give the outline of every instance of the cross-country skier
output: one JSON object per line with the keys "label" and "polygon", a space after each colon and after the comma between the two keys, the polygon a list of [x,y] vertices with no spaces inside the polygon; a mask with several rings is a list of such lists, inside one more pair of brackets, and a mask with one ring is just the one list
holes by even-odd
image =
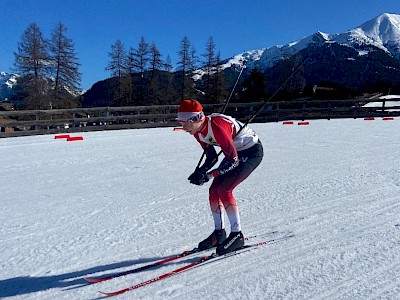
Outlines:
{"label": "cross-country skier", "polygon": [[[180,105],[178,111],[178,122],[182,125],[184,130],[194,136],[206,153],[206,159],[203,165],[195,170],[188,178],[191,184],[201,185],[213,178],[209,191],[209,200],[215,228],[211,235],[199,243],[198,248],[203,250],[216,247],[216,253],[220,255],[236,250],[244,245],[244,239],[241,228],[238,205],[232,193],[234,188],[251,174],[261,162],[263,157],[263,147],[256,133],[246,125],[243,129],[244,124],[229,116],[221,114],[212,114],[205,117],[202,106],[197,100],[183,100]],[[214,146],[219,146],[225,156],[218,168],[212,169],[218,160],[218,156]],[[227,239],[226,236],[223,212],[226,211],[231,227],[231,233]]]}

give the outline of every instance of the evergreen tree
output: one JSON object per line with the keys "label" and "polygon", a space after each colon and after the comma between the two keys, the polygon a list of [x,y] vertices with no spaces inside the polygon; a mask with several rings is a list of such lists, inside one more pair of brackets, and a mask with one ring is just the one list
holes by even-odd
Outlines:
{"label": "evergreen tree", "polygon": [[215,72],[212,76],[211,100],[211,102],[216,103],[222,103],[227,100],[228,96],[226,89],[225,81],[220,56],[220,52],[218,52],[216,56],[216,63]]}
{"label": "evergreen tree", "polygon": [[139,88],[138,93],[139,91],[138,103],[141,104],[145,104],[147,103],[147,99],[145,99],[145,93],[146,83],[145,72],[147,69],[150,58],[149,55],[150,54],[149,47],[148,43],[146,42],[144,37],[142,36],[138,45],[138,49],[134,49],[133,56],[133,62],[134,70],[139,73],[140,77],[139,82]]}
{"label": "evergreen tree", "polygon": [[177,64],[179,68],[177,68],[180,73],[181,87],[181,100],[185,99],[186,97],[190,98],[191,92],[191,86],[194,81],[190,78],[191,73],[194,68],[193,58],[195,55],[195,50],[191,46],[190,40],[186,36],[182,39],[181,43],[181,48],[178,54],[180,58]]}
{"label": "evergreen tree", "polygon": [[164,63],[163,67],[166,72],[165,79],[166,80],[163,98],[164,99],[164,103],[162,104],[171,104],[175,103],[177,98],[176,91],[174,85],[174,76],[172,63],[171,59],[169,55],[168,54]]}
{"label": "evergreen tree", "polygon": [[15,70],[21,75],[21,79],[22,88],[20,89],[22,93],[14,96],[22,98],[23,106],[28,109],[45,109],[49,107],[49,102],[47,98],[48,84],[46,78],[49,74],[49,66],[51,66],[50,57],[48,51],[48,41],[44,38],[40,29],[35,23],[31,23],[27,28],[21,38],[21,40],[18,44],[18,51],[14,53],[15,59]]}
{"label": "evergreen tree", "polygon": [[149,78],[153,79],[154,76],[156,71],[160,71],[161,70],[163,66],[163,62],[161,58],[162,55],[155,44],[154,42],[150,47],[150,65],[151,77]]}
{"label": "evergreen tree", "polygon": [[128,106],[132,104],[131,101],[132,86],[131,85],[131,75],[127,74],[118,79],[118,86],[112,100],[112,105],[115,106]]}
{"label": "evergreen tree", "polygon": [[125,63],[124,62],[125,72],[128,74],[133,74],[135,71],[135,62],[134,58],[135,54],[135,49],[132,47],[130,47],[128,52],[126,56]]}
{"label": "evergreen tree", "polygon": [[248,78],[244,80],[244,81],[242,85],[243,86],[242,99],[248,102],[250,102],[263,99],[265,98],[265,86],[266,88],[265,78],[263,74],[258,68],[253,68],[255,69],[252,69]]}
{"label": "evergreen tree", "polygon": [[162,104],[163,97],[162,93],[161,84],[160,80],[161,70],[163,66],[163,63],[161,59],[161,54],[154,42],[150,47],[150,79],[149,83],[148,104],[153,105]]}
{"label": "evergreen tree", "polygon": [[[305,87],[304,66],[302,63],[302,57],[299,55],[295,55],[283,60],[278,62],[272,67],[266,75],[269,84],[267,90],[270,94],[279,86],[290,76],[290,78],[282,88],[279,93],[280,99],[284,101],[292,99],[298,97]],[[291,73],[299,66],[300,66],[294,74]]]}
{"label": "evergreen tree", "polygon": [[126,82],[128,82],[127,87],[129,87],[128,97],[130,105],[133,105],[134,103],[133,83],[133,74],[135,71],[135,63],[134,59],[135,53],[135,49],[132,47],[130,47],[125,61],[124,67],[126,74]]}
{"label": "evergreen tree", "polygon": [[148,43],[146,42],[144,37],[142,36],[138,45],[138,49],[134,49],[133,56],[133,61],[135,69],[135,71],[143,75],[146,70],[147,70],[148,64],[150,60],[150,52]]}
{"label": "evergreen tree", "polygon": [[125,71],[125,65],[126,55],[124,45],[120,40],[117,40],[111,47],[111,52],[108,53],[110,60],[106,68],[106,70],[111,72],[111,77],[115,77],[120,78],[124,75]]}
{"label": "evergreen tree", "polygon": [[190,53],[191,54],[189,68],[189,74],[187,75],[192,75],[194,71],[198,68],[198,66],[200,63],[201,62],[197,54],[197,51],[194,46],[191,46]]}
{"label": "evergreen tree", "polygon": [[163,66],[163,70],[167,71],[168,72],[173,72],[173,68],[171,59],[170,55],[167,55],[167,56],[164,62]]}
{"label": "evergreen tree", "polygon": [[73,95],[78,95],[81,77],[79,71],[79,67],[80,65],[76,56],[74,44],[72,40],[66,37],[65,33],[67,28],[60,22],[52,33],[50,41],[50,51],[54,69],[54,85],[52,105],[57,108],[69,108],[76,105],[72,104],[74,99]]}
{"label": "evergreen tree", "polygon": [[204,66],[205,64],[205,72],[206,72],[205,76],[206,86],[205,85],[206,96],[205,101],[208,103],[213,101],[211,98],[211,91],[213,88],[213,84],[212,80],[213,74],[215,71],[216,61],[215,48],[215,44],[213,39],[210,35],[210,37],[206,44],[205,54],[203,54],[203,57],[205,57]]}
{"label": "evergreen tree", "polygon": [[115,81],[115,95],[114,93],[111,100],[111,104],[115,106],[129,105],[131,96],[130,74],[126,74],[127,70],[126,64],[127,58],[124,45],[121,40],[117,40],[111,47],[111,52],[108,53],[110,58],[110,60],[105,70],[111,71],[111,77],[116,77],[118,80]]}

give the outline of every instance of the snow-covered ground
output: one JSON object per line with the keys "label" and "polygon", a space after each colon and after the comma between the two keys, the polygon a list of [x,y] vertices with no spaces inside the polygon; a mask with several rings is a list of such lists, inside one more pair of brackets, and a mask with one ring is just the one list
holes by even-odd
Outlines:
{"label": "snow-covered ground", "polygon": [[[0,139],[0,184],[0,299],[96,299],[102,296],[97,291],[113,291],[136,284],[191,262],[193,258],[183,259],[169,265],[88,286],[81,278],[121,271],[192,248],[212,231],[213,222],[208,207],[208,184],[201,187],[190,185],[186,179],[200,159],[201,149],[189,134],[169,128],[83,133],[84,141],[68,142],[54,139],[54,135]],[[293,238],[192,270],[122,295],[115,299],[380,299],[400,299],[400,119],[368,121],[349,119],[312,121],[309,126],[285,125],[278,123],[252,125],[264,142],[265,156],[262,165],[234,192],[241,211],[242,226],[245,236],[276,230],[295,232]]]}
{"label": "snow-covered ground", "polygon": [[[382,96],[378,98],[381,99],[387,99],[392,100],[392,101],[386,102],[385,105],[386,109],[388,107],[396,107],[393,109],[387,109],[390,111],[396,111],[400,110],[397,108],[400,107],[400,101],[393,101],[394,98],[395,99],[400,99],[400,95],[385,95],[387,96]],[[369,103],[363,106],[364,107],[382,107],[383,103],[381,102],[369,102]]]}

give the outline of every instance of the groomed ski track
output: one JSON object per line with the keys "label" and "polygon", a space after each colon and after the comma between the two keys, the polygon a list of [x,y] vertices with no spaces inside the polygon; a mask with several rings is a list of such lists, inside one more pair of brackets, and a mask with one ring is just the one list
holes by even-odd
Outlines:
{"label": "groomed ski track", "polygon": [[[98,290],[114,290],[133,285],[192,262],[192,257],[165,266],[87,286],[82,277],[111,274],[167,257],[193,247],[213,229],[207,198],[209,184],[199,187],[191,185],[186,180],[201,155],[201,149],[189,134],[169,128],[83,133],[84,141],[68,142],[54,139],[54,135],[0,139],[0,163],[2,170],[0,177],[0,242],[1,246],[0,281],[0,299],[95,299],[99,297]],[[310,121],[309,126],[287,125],[276,123],[251,125],[261,137],[266,152],[261,166],[234,192],[240,206],[243,231],[247,235],[273,231],[294,231],[294,238],[205,266],[119,296],[112,299],[272,299],[399,299],[400,290],[400,157],[400,118],[391,121],[354,119]]]}

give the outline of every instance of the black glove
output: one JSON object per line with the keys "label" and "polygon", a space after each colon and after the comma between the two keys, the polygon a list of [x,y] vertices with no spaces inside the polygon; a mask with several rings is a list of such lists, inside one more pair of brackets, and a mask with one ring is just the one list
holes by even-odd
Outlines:
{"label": "black glove", "polygon": [[192,184],[199,185],[203,185],[204,183],[209,181],[212,176],[207,174],[207,171],[211,169],[218,161],[218,156],[216,151],[214,147],[212,146],[207,146],[205,149],[206,155],[206,159],[203,165],[195,170],[188,178],[188,179]]}
{"label": "black glove", "polygon": [[188,178],[191,184],[199,185],[200,186],[209,181],[210,177],[209,176],[204,169],[200,168],[201,169],[196,169]]}

